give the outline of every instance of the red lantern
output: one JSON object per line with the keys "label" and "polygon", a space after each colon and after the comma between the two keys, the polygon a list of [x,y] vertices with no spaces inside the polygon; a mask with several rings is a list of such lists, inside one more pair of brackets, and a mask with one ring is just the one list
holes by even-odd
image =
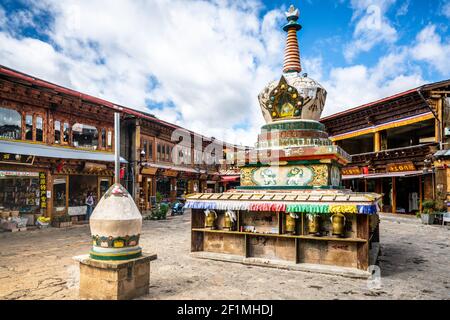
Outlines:
{"label": "red lantern", "polygon": [[120,179],[124,179],[125,175],[125,168],[123,167],[121,168],[120,169],[120,176],[119,174]]}
{"label": "red lantern", "polygon": [[56,169],[56,170],[58,173],[62,171],[60,170],[62,170],[65,163],[66,162],[62,161],[61,162],[57,164]]}
{"label": "red lantern", "polygon": [[363,170],[363,174],[369,174],[369,167],[364,167],[362,168]]}

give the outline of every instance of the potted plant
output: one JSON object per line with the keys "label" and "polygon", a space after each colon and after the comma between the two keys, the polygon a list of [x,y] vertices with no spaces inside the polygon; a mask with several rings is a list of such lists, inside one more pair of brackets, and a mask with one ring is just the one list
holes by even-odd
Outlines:
{"label": "potted plant", "polygon": [[423,209],[422,215],[421,213],[420,216],[421,219],[423,224],[433,224],[435,216],[434,211],[435,213],[436,201],[432,200],[425,200],[422,205]]}
{"label": "potted plant", "polygon": [[157,203],[156,206],[156,208],[152,210],[151,219],[154,220],[165,220],[167,217],[167,211],[169,211],[169,205],[165,203]]}
{"label": "potted plant", "polygon": [[58,228],[70,227],[72,225],[71,216],[67,214],[63,215],[57,216],[52,219],[52,226]]}

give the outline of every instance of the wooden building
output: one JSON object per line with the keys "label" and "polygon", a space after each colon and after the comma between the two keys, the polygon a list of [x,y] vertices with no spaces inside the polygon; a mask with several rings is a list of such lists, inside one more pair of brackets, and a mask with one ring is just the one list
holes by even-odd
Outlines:
{"label": "wooden building", "polygon": [[[434,155],[442,149],[447,149],[445,128],[448,122],[446,118],[448,113],[446,102],[449,91],[450,81],[445,81],[427,85],[329,116],[321,119],[331,137],[332,142],[341,147],[353,157],[351,163],[342,170],[344,185],[354,191],[383,193],[383,211],[397,213],[414,213],[422,211],[422,204],[425,199],[435,199],[439,196],[446,198],[446,183],[439,186],[439,180],[446,180],[447,173],[443,165],[438,164]],[[437,187],[445,191],[443,197],[436,192]]]}
{"label": "wooden building", "polygon": [[[203,163],[205,148],[211,143],[208,138],[161,120],[154,116],[62,87],[0,65],[0,208],[43,215],[50,217],[68,214],[82,219],[86,212],[85,199],[90,191],[98,200],[113,182],[114,140],[114,112],[121,113],[121,152],[122,160],[121,181],[133,195],[142,210],[149,209],[158,191],[165,198],[173,200],[186,193],[216,191],[220,181],[218,161],[208,165]],[[172,132],[182,129],[191,139],[190,143],[175,147],[179,141],[172,141]],[[215,141],[218,146],[223,142]],[[201,143],[194,143],[196,138]]]}

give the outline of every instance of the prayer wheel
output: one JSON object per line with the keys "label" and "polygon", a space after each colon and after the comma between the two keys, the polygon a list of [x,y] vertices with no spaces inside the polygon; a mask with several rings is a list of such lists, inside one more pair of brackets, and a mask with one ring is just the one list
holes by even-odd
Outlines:
{"label": "prayer wheel", "polygon": [[296,216],[292,214],[288,214],[286,217],[286,230],[285,228],[286,233],[289,233],[294,234],[296,230]]}
{"label": "prayer wheel", "polygon": [[217,215],[215,211],[206,210],[205,213],[206,217],[205,222],[205,228],[214,229],[215,225],[215,221],[217,217]]}
{"label": "prayer wheel", "polygon": [[232,230],[232,221],[230,216],[226,214],[224,218],[224,226],[223,228],[227,230]]}
{"label": "prayer wheel", "polygon": [[316,214],[309,214],[308,217],[308,230],[309,234],[313,234],[319,236],[320,234],[320,216]]}
{"label": "prayer wheel", "polygon": [[233,211],[229,210],[225,212],[223,227],[223,229],[231,231],[233,229],[233,225],[236,220],[236,215]]}
{"label": "prayer wheel", "polygon": [[336,213],[330,218],[332,226],[332,235],[340,237],[344,237],[345,233],[345,223],[346,219],[344,215],[340,213]]}

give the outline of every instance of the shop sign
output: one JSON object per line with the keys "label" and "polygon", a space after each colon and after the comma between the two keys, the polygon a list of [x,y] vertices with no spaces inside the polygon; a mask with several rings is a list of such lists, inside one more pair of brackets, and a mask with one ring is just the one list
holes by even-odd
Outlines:
{"label": "shop sign", "polygon": [[85,172],[94,173],[104,171],[108,168],[107,167],[105,164],[101,164],[89,162],[85,162],[84,166],[84,170]]}
{"label": "shop sign", "polygon": [[0,163],[16,164],[25,165],[32,165],[34,161],[35,157],[31,155],[24,155],[8,153],[0,153]]}
{"label": "shop sign", "polygon": [[403,163],[387,164],[387,171],[390,172],[399,172],[412,171],[416,171],[416,168],[413,162],[407,162]]}
{"label": "shop sign", "polygon": [[172,177],[177,177],[178,175],[178,171],[174,170],[165,170],[164,173],[165,176]]}
{"label": "shop sign", "polygon": [[159,168],[143,168],[141,172],[141,174],[148,175],[155,175],[158,169]]}
{"label": "shop sign", "polygon": [[357,175],[361,174],[361,169],[358,167],[347,167],[342,169],[342,175]]}
{"label": "shop sign", "polygon": [[35,172],[9,171],[0,171],[0,177],[38,177],[39,175],[39,173]]}
{"label": "shop sign", "polygon": [[47,191],[46,174],[42,172],[40,173],[39,174],[40,193],[40,208],[42,209],[46,209],[47,207]]}

